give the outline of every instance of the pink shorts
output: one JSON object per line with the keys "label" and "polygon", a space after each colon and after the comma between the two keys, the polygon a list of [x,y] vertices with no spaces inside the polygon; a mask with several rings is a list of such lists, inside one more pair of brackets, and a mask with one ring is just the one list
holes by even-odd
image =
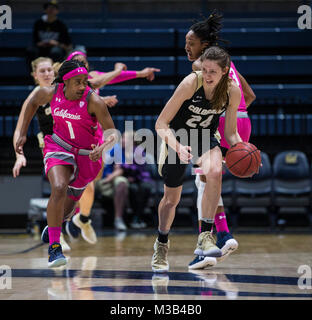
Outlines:
{"label": "pink shorts", "polygon": [[[251,131],[251,122],[249,118],[250,117],[243,118],[239,118],[238,116],[237,121],[237,130],[243,142],[248,142],[250,137]],[[229,149],[229,146],[224,136],[225,117],[220,117],[219,120],[219,125],[218,130],[220,134],[221,138],[220,143],[221,147],[225,147],[225,148]]]}
{"label": "pink shorts", "polygon": [[58,165],[69,165],[73,167],[73,171],[68,188],[68,196],[75,201],[77,201],[81,198],[82,194],[88,183],[94,180],[98,174],[101,169],[102,165],[102,159],[95,162],[90,160],[88,155],[79,155],[70,151],[68,151],[53,141],[50,135],[46,135],[44,139],[45,145],[43,150],[44,156],[44,164],[46,176],[51,168]]}

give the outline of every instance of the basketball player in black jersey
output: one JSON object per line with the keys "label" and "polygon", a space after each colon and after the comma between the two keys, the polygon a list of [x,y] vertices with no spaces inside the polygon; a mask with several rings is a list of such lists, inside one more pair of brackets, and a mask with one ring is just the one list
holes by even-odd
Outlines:
{"label": "basketball player in black jersey", "polygon": [[[160,114],[155,127],[158,134],[163,139],[159,161],[159,172],[164,180],[164,195],[159,204],[158,213],[159,218],[158,235],[154,245],[154,253],[152,259],[152,268],[154,272],[165,272],[169,271],[168,254],[169,244],[168,235],[175,216],[175,210],[180,200],[184,174],[187,166],[191,161],[202,169],[206,179],[206,184],[202,201],[202,227],[194,254],[205,256],[207,266],[212,266],[216,264],[216,258],[221,256],[221,251],[216,245],[211,232],[217,207],[221,192],[222,170],[222,155],[219,143],[214,135],[217,129],[220,115],[225,111],[225,137],[230,146],[242,141],[237,131],[237,111],[241,98],[241,92],[239,88],[229,77],[230,57],[224,50],[218,47],[209,47],[201,57],[202,67],[201,71],[190,73],[180,84]],[[187,142],[177,130],[183,130],[182,134],[188,134]],[[172,159],[177,160],[177,163],[171,163]]]}
{"label": "basketball player in black jersey", "polygon": [[[32,70],[32,75],[37,85],[29,95],[25,101],[22,107],[20,114],[13,137],[13,144],[15,147],[17,137],[19,136],[20,128],[23,118],[25,106],[37,90],[41,87],[46,86],[50,86],[54,78],[53,62],[50,58],[40,57],[31,62]],[[40,130],[43,134],[51,134],[53,127],[53,123],[50,106],[48,104],[38,109],[37,116],[39,122],[39,126]],[[14,178],[15,178],[19,175],[21,168],[26,166],[26,159],[24,155],[18,154],[16,152],[16,161],[12,170]]]}

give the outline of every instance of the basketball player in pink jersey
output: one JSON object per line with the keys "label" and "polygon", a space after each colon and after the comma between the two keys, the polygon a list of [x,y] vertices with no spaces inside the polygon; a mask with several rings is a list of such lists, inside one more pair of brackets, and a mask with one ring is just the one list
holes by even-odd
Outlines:
{"label": "basketball player in pink jersey", "polygon": [[[188,60],[192,62],[192,70],[197,71],[201,69],[200,57],[206,49],[218,43],[218,41],[225,42],[218,37],[222,27],[222,15],[217,14],[215,10],[207,19],[197,22],[190,27],[190,29],[186,35],[185,48],[187,54]],[[246,108],[256,99],[255,94],[242,75],[238,73],[232,61],[229,75],[239,87],[242,93],[237,115],[237,130],[243,141],[248,142],[251,131],[251,125]],[[229,254],[237,249],[238,244],[229,232],[224,208],[221,196],[215,218],[215,224],[217,231],[217,246],[222,250],[222,256],[216,260],[223,261]],[[206,183],[204,176],[200,174],[200,170],[195,170],[196,174],[196,185],[198,189],[197,207],[198,211],[199,229],[201,228],[202,218],[202,214],[201,201]],[[220,144],[224,152],[229,147],[224,137],[224,124],[225,114],[220,116],[218,131],[221,137]],[[205,268],[206,265],[203,257],[195,256],[194,260],[189,265],[189,269],[194,269]]]}
{"label": "basketball player in pink jersey", "polygon": [[[66,231],[71,238],[78,238],[80,231],[84,240],[91,244],[95,244],[97,240],[96,234],[92,226],[90,216],[91,211],[94,201],[95,185],[95,181],[102,177],[102,170],[101,170],[95,180],[89,183],[79,202],[79,208],[77,208],[77,212],[67,224],[66,227]],[[159,72],[160,69],[149,67],[139,71],[127,71],[126,65],[122,63],[116,63],[113,71],[105,73],[98,71],[90,71],[89,74],[89,82],[99,95],[99,89],[105,85],[117,83],[137,78],[145,78],[150,81],[154,80],[155,76],[155,72]],[[80,51],[74,51],[68,56],[67,61],[72,60],[77,60],[83,62],[89,70],[89,65],[86,54]],[[104,97],[106,103],[111,107],[115,106],[114,99],[115,99],[117,103],[116,96]],[[125,230],[126,226],[121,218],[117,218],[115,221],[115,225],[121,230]],[[99,124],[96,133],[100,143],[102,143],[103,130]]]}
{"label": "basketball player in pink jersey", "polygon": [[[75,207],[88,183],[94,180],[101,168],[102,162],[102,153],[111,148],[118,140],[117,134],[107,129],[114,129],[114,124],[104,102],[88,85],[88,72],[83,63],[76,61],[67,61],[62,64],[53,86],[40,88],[27,103],[23,121],[15,149],[18,154],[23,154],[23,147],[26,141],[27,131],[31,120],[39,106],[50,103],[53,120],[53,135],[45,135],[44,159],[45,171],[51,185],[51,193],[48,204],[47,213],[49,240],[50,245],[48,250],[49,256],[48,267],[58,267],[67,263],[60,244],[61,227],[63,220],[71,216]],[[100,146],[95,136],[97,121],[101,124],[106,133],[105,142]]]}
{"label": "basketball player in pink jersey", "polygon": [[[30,100],[33,95],[40,87],[49,86],[51,85],[59,68],[59,63],[54,63],[50,58],[46,57],[39,57],[31,62],[32,71],[31,75],[32,75],[37,85],[32,91],[23,103],[16,126],[13,137],[13,146],[15,147],[18,137],[20,133],[20,129],[23,121],[25,109],[28,101]],[[52,119],[50,104],[48,104],[38,107],[36,114],[40,131],[37,135],[40,149],[43,153],[44,141],[44,136],[53,133],[53,117]],[[16,153],[16,160],[12,171],[14,179],[19,176],[21,168],[26,166],[27,162],[25,156],[20,154]],[[60,242],[64,251],[70,251],[70,247],[66,242],[62,231],[60,238]],[[49,243],[48,240],[43,242]]]}

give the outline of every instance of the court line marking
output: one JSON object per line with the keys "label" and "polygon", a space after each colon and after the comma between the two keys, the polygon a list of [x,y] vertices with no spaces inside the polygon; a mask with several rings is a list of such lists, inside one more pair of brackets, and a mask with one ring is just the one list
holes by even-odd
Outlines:
{"label": "court line marking", "polygon": [[[57,278],[71,278],[75,277],[81,273],[89,271],[87,278],[98,279],[107,279],[111,278],[118,279],[147,280],[151,280],[153,276],[158,275],[151,271],[138,271],[116,270],[90,270],[68,269],[60,269],[57,268],[53,269],[12,269],[12,277],[28,277]],[[229,281],[235,283],[271,284],[278,285],[298,285],[298,277],[287,277],[279,276],[257,275],[231,274],[221,273],[220,275],[226,276]],[[198,274],[187,272],[169,272],[166,274],[171,281],[198,281],[203,278],[206,274]],[[208,270],[207,275],[214,275],[213,270],[210,274]]]}
{"label": "court line marking", "polygon": [[0,256],[8,255],[12,255],[21,254],[27,253],[40,247],[46,244],[44,243],[38,243],[40,244],[36,244],[36,245],[21,251],[8,253],[0,253]]}

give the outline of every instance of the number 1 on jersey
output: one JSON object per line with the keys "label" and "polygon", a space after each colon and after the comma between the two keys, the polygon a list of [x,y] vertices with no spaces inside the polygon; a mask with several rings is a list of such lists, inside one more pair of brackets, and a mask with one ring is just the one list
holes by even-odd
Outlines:
{"label": "number 1 on jersey", "polygon": [[71,140],[72,139],[75,139],[74,131],[73,130],[72,123],[68,121],[65,122],[67,123],[70,135]]}

